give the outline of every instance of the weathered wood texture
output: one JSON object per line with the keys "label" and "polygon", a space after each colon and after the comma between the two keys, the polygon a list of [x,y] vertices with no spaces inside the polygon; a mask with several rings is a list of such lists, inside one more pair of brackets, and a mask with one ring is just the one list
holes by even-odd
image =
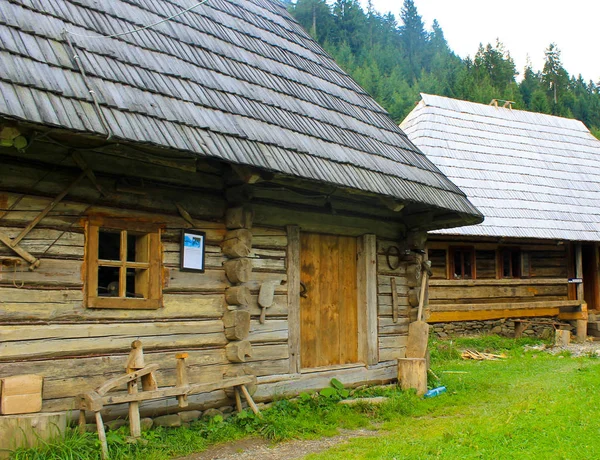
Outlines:
{"label": "weathered wood texture", "polygon": [[358,362],[358,331],[357,290],[357,249],[356,238],[320,234],[300,233],[300,252],[301,280],[305,287],[304,295],[300,298],[301,334],[301,360],[302,368],[310,368]]}
{"label": "weathered wood texture", "polygon": [[[362,242],[371,248],[364,276],[373,282],[364,294],[379,309],[371,311],[368,341],[373,339],[371,370],[360,364],[354,369],[298,375],[299,363],[292,344],[299,343],[299,332],[288,322],[288,312],[298,326],[300,278],[290,267],[300,268],[299,226],[286,230],[280,217],[274,220],[278,227],[265,227],[271,212],[268,204],[260,204],[253,224],[251,248],[245,249],[252,216],[242,210],[226,218],[221,177],[196,161],[199,189],[185,179],[188,170],[162,165],[169,171],[157,173],[143,166],[139,176],[150,182],[122,180],[121,171],[134,174],[128,162],[114,170],[98,165],[91,155],[84,155],[108,196],[101,196],[95,186],[85,177],[19,244],[42,261],[38,270],[28,271],[26,265],[1,267],[0,282],[0,376],[35,374],[44,376],[43,411],[73,410],[73,397],[121,373],[133,339],[143,340],[146,363],[160,365],[155,377],[160,386],[177,384],[176,353],[188,351],[188,377],[190,382],[212,382],[241,367],[265,380],[258,389],[262,399],[285,392],[328,386],[332,375],[349,384],[392,380],[396,370],[389,366],[377,367],[377,362],[403,357],[409,318],[404,268],[388,269],[383,249],[376,247],[374,234]],[[85,238],[85,218],[90,214],[161,225],[163,306],[157,310],[91,309],[84,308]],[[57,169],[46,176],[51,159],[36,156],[38,165],[12,163],[0,172],[0,229],[14,239],[80,171],[66,160],[67,170]],[[327,217],[306,211],[285,213],[291,224],[302,224],[320,231],[347,229],[342,233],[359,235],[377,227],[376,219]],[[206,232],[206,270],[203,274],[179,270],[181,229],[188,227],[193,226]],[[338,269],[328,269],[326,275],[343,287],[330,295],[356,307],[358,275],[345,269],[356,263],[356,237],[346,236],[355,245],[348,251],[339,251]],[[222,319],[227,310],[233,313],[241,307],[250,314],[249,331],[235,332],[232,337],[247,340],[251,347],[243,346],[244,363],[233,364],[227,356],[227,329]],[[357,347],[357,312],[337,312],[350,346],[341,353],[340,362],[357,362]],[[247,279],[235,293],[224,266],[233,256],[244,255],[252,264]],[[231,402],[222,390],[188,397],[189,409],[217,407]],[[261,324],[258,297],[263,282],[274,283],[273,300]],[[142,415],[178,410],[176,400],[164,402],[145,402],[139,407]],[[396,277],[399,316],[396,323],[392,320],[390,276]],[[125,405],[107,408],[105,419],[127,414]],[[393,222],[380,228],[393,234],[402,226]],[[0,243],[0,256],[13,256],[11,250]],[[178,203],[191,217],[183,218],[174,203]],[[327,264],[335,248],[325,245]],[[172,190],[159,185],[164,182],[176,186]],[[177,187],[189,187],[183,194]],[[273,216],[282,209],[273,208]],[[140,162],[138,157],[126,161]]]}
{"label": "weathered wood texture", "polygon": [[[147,362],[161,364],[156,378],[161,385],[176,383],[175,353],[189,350],[190,381],[208,382],[220,379],[235,366],[227,358],[227,340],[223,317],[226,311],[225,290],[231,286],[222,265],[240,250],[252,263],[251,277],[235,295],[237,305],[245,305],[252,318],[252,356],[243,364],[256,376],[288,373],[286,257],[287,236],[284,229],[254,227],[251,250],[244,250],[252,217],[245,212],[229,216],[229,233],[223,219],[225,206],[221,178],[211,172],[189,174],[183,169],[164,168],[130,167],[131,159],[107,169],[90,155],[85,155],[107,195],[101,197],[94,185],[85,178],[26,235],[19,245],[43,261],[36,271],[28,271],[26,265],[1,267],[0,275],[0,376],[9,376],[36,373],[44,377],[43,411],[72,409],[72,396],[96,386],[102,381],[120,371],[126,361],[129,344],[138,337],[145,345]],[[88,215],[103,215],[136,222],[154,223],[162,225],[163,307],[153,311],[118,309],[88,309],[84,307],[85,220]],[[36,155],[39,165],[5,162],[0,172],[0,229],[11,238],[16,237],[80,171],[68,159],[64,163],[70,170],[46,166],[55,158]],[[181,228],[190,228],[190,223],[179,214],[175,201],[190,214],[195,228],[206,231],[206,271],[202,274],[179,271]],[[265,280],[275,285],[272,305],[266,312],[265,325],[257,321],[261,311],[257,301],[259,288]],[[212,392],[216,394],[191,398],[197,409],[199,401],[224,400],[224,392]],[[11,249],[0,243],[0,257],[14,256]],[[141,413],[160,411],[160,405],[145,404]],[[113,172],[121,176],[131,173],[138,177],[129,181],[112,176]],[[249,334],[230,326],[236,338]],[[176,188],[160,187],[166,181]],[[176,190],[178,186],[185,186],[186,193]]]}
{"label": "weathered wood texture", "polygon": [[[406,267],[399,255],[395,257],[396,251],[387,251],[390,246],[401,247],[401,242],[396,241],[378,240],[377,245],[377,284],[378,294],[377,298],[378,312],[378,326],[379,362],[393,359],[404,358],[407,343],[408,327],[411,320],[411,309],[408,298],[409,289],[406,274]],[[393,284],[396,289],[395,302],[393,300],[392,289]],[[395,316],[393,310],[394,302],[397,308]],[[394,316],[398,317],[394,323]],[[395,256],[387,256],[388,253]],[[391,283],[393,278],[395,282]],[[388,259],[391,265],[388,264]]]}

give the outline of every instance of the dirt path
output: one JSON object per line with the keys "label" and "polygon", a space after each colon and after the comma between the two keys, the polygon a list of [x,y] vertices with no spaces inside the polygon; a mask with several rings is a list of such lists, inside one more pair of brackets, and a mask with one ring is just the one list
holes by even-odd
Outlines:
{"label": "dirt path", "polygon": [[364,429],[356,430],[340,430],[337,436],[321,438],[314,440],[297,440],[280,443],[274,445],[263,439],[257,438],[246,439],[230,443],[214,446],[203,452],[178,459],[179,460],[247,460],[253,459],[268,460],[284,460],[299,459],[309,454],[323,451],[345,442],[352,438],[365,437],[374,437],[382,435],[380,431]]}

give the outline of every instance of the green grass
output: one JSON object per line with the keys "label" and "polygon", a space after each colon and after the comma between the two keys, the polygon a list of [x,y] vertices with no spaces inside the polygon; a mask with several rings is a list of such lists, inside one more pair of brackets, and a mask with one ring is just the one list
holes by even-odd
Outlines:
{"label": "green grass", "polygon": [[[530,339],[513,340],[494,336],[463,338],[431,343],[433,368],[442,381],[431,381],[432,387],[443,383],[449,391],[438,397],[425,400],[392,387],[360,389],[353,396],[389,396],[389,401],[381,407],[365,404],[354,407],[336,404],[343,394],[334,388],[321,395],[301,395],[299,399],[278,401],[259,418],[248,412],[224,420],[220,417],[201,421],[184,428],[168,429],[158,428],[143,433],[146,444],[130,444],[126,443],[127,427],[108,433],[111,459],[167,459],[203,450],[213,444],[250,436],[258,436],[276,442],[294,438],[315,438],[336,434],[339,428],[381,427],[378,438],[357,438],[348,444],[308,458],[315,459],[346,458],[385,459],[414,459],[433,458],[456,459],[585,459],[600,458],[600,424],[596,416],[596,389],[600,381],[600,359],[553,356],[539,352],[524,352],[523,345],[535,342]],[[99,459],[99,448],[95,434],[80,435],[71,430],[65,440],[34,450],[22,450],[15,453],[15,459]],[[461,360],[459,350],[464,348],[487,352],[503,352],[509,357],[505,360],[476,362]]]}
{"label": "green grass", "polygon": [[[600,424],[596,415],[597,389],[600,382],[600,360],[588,358],[568,358],[537,352],[523,352],[522,345],[527,342],[493,337],[479,339],[458,339],[453,342],[440,342],[435,348],[433,366],[449,392],[436,398],[420,401],[409,416],[395,417],[384,424],[385,433],[375,440],[366,438],[353,439],[350,443],[320,454],[309,456],[308,459],[435,459],[600,459]],[[504,351],[508,356],[506,360],[478,362],[458,360],[456,351],[459,347],[482,351]]]}

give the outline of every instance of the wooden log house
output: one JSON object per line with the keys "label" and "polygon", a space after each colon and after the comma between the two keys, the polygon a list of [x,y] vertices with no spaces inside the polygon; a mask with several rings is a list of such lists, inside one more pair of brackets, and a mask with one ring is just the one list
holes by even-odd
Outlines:
{"label": "wooden log house", "polygon": [[[600,143],[580,121],[517,110],[502,102],[485,105],[424,94],[422,99],[400,126],[411,140],[455,183],[461,188],[484,215],[486,221],[475,226],[436,231],[429,233],[428,256],[432,263],[433,275],[430,285],[430,322],[436,323],[481,321],[490,320],[491,327],[500,327],[491,321],[504,319],[550,317],[579,323],[580,339],[585,335],[586,307],[593,313],[600,309],[599,277],[600,207]],[[591,317],[590,332],[597,333],[596,319]]]}
{"label": "wooden log house", "polygon": [[[73,410],[75,397],[122,373],[133,340],[143,341],[146,365],[160,365],[155,377],[160,387],[177,384],[176,354],[187,352],[187,383],[217,382],[229,375],[253,374],[258,377],[257,402],[327,386],[332,376],[349,385],[394,380],[397,358],[403,357],[410,314],[409,294],[418,281],[425,231],[481,222],[482,216],[468,200],[408,139],[385,112],[298,25],[279,2],[268,0],[211,0],[179,14],[195,4],[191,0],[27,2],[0,0],[0,263],[0,376],[37,374],[44,378],[42,412]],[[188,410],[233,404],[232,395],[222,390],[188,396]],[[140,404],[141,415],[178,410],[176,398]],[[109,418],[126,414],[127,407],[111,406],[102,415]]]}

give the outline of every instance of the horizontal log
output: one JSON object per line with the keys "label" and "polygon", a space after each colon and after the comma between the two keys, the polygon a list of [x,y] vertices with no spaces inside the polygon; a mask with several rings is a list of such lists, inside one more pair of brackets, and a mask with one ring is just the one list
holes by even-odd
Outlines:
{"label": "horizontal log", "polygon": [[[123,185],[119,178],[96,174],[98,184],[106,190],[120,190],[120,193],[112,193],[99,198],[97,189],[87,180],[83,180],[69,191],[69,199],[85,202],[95,202],[122,208],[126,207],[131,209],[166,212],[174,214],[175,208],[173,202],[179,202],[192,216],[217,217],[225,216],[225,202],[221,195],[222,184],[221,179],[214,176],[204,175],[208,182],[202,184],[202,189],[192,190],[188,187],[194,182],[187,182],[185,192],[172,187],[162,187],[155,183],[148,187],[132,185]],[[66,188],[78,174],[75,170],[54,170],[51,176],[43,176],[45,180],[39,180],[45,172],[22,162],[18,165],[12,164],[4,164],[0,176],[0,190],[30,190],[35,194],[51,196],[55,196]],[[213,190],[206,190],[212,179],[221,184]],[[117,175],[122,176],[124,171],[119,171]],[[193,181],[194,175],[190,175]],[[34,179],[39,176],[38,180]]]}
{"label": "horizontal log", "polygon": [[[69,397],[99,386],[108,379],[123,374],[127,356],[123,354],[100,357],[76,358],[59,358],[51,360],[18,362],[12,363],[0,363],[0,374],[8,376],[36,372],[44,377],[44,399],[52,399]],[[190,383],[203,382],[221,378],[231,367],[226,358],[224,348],[203,350],[190,350],[187,366]],[[254,346],[253,356],[246,361],[255,375],[266,375],[286,369],[287,357],[287,345],[271,344],[267,346],[258,344]],[[161,368],[155,373],[160,386],[176,385],[175,351],[167,352],[145,352],[146,364],[158,364]]]}
{"label": "horizontal log", "polygon": [[30,358],[45,358],[59,356],[80,356],[91,353],[96,354],[110,354],[128,349],[132,341],[138,339],[143,340],[145,349],[192,348],[223,345],[227,343],[224,333],[223,324],[220,320],[143,323],[130,324],[126,323],[100,324],[61,324],[38,326],[0,326],[0,336],[4,337],[0,345],[0,360],[12,360]]}
{"label": "horizontal log", "polygon": [[389,382],[397,378],[397,362],[387,362],[368,368],[362,365],[347,368],[323,369],[314,372],[289,375],[258,377],[258,389],[253,398],[258,402],[269,401],[276,397],[282,398],[295,396],[302,392],[317,391],[330,386],[331,379],[335,378],[348,387],[354,387],[369,384],[381,384]]}
{"label": "horizontal log", "polygon": [[386,317],[378,317],[378,331],[379,335],[403,335],[408,333],[409,317],[398,317],[397,323],[394,323],[392,318]]}
{"label": "horizontal log", "polygon": [[403,223],[388,221],[375,218],[358,217],[349,215],[335,214],[325,212],[320,213],[299,208],[268,205],[260,203],[253,203],[253,208],[255,212],[255,223],[274,226],[299,225],[303,231],[337,234],[351,236],[358,236],[369,233],[392,238],[400,238],[404,230]]}
{"label": "horizontal log", "polygon": [[[29,290],[25,292],[21,289],[15,291],[16,295],[8,292],[8,288],[0,288],[0,322],[53,321],[116,320],[126,321],[179,319],[220,318],[225,310],[223,296],[218,294],[164,294],[163,299],[164,307],[156,310],[143,310],[111,309],[107,310],[89,309],[83,307],[81,291],[51,291]],[[3,294],[10,295],[14,301],[3,301]],[[60,292],[68,292],[69,296],[65,299]]]}
{"label": "horizontal log", "polygon": [[288,324],[287,320],[272,319],[270,320],[266,320],[264,324],[262,324],[257,320],[251,320],[250,332],[248,339],[252,344],[256,343],[275,342],[280,342],[287,341],[288,337]]}
{"label": "horizontal log", "polygon": [[544,308],[534,309],[523,308],[519,309],[495,310],[459,311],[453,311],[437,312],[433,311],[428,315],[426,315],[426,321],[429,323],[446,322],[477,321],[510,318],[533,317],[551,317],[558,316],[560,312],[560,308]]}
{"label": "horizontal log", "polygon": [[408,335],[393,335],[389,336],[379,336],[379,350],[386,349],[397,349],[401,348],[406,347],[408,340]]}
{"label": "horizontal log", "polygon": [[[163,292],[213,292],[217,291],[222,292],[232,284],[226,278],[224,270],[207,270],[203,273],[187,272],[181,271],[177,268],[170,268],[168,284],[163,290]],[[276,289],[276,294],[283,294],[287,292],[287,288],[283,282],[288,278],[284,273],[252,272],[250,281],[243,284],[248,287],[253,291],[257,291],[263,281],[273,281],[277,282]]]}
{"label": "horizontal log", "polygon": [[484,310],[488,311],[495,310],[520,309],[529,309],[533,310],[537,309],[556,308],[574,308],[581,307],[583,301],[579,300],[562,300],[560,301],[544,301],[496,303],[453,304],[437,305],[430,306],[431,312],[464,311],[469,311]]}
{"label": "horizontal log", "polygon": [[[82,262],[79,260],[69,260],[42,258],[39,267],[32,271],[28,269],[28,264],[22,264],[16,267],[0,267],[0,285],[12,286],[16,285],[19,286],[23,285],[29,287],[49,286],[53,287],[58,286],[66,288],[79,288],[83,285],[82,272]],[[0,309],[2,308],[2,304],[5,299],[0,294]]]}
{"label": "horizontal log", "polygon": [[568,284],[568,279],[564,278],[538,278],[516,279],[488,279],[466,280],[448,280],[444,279],[438,280],[430,280],[429,283],[430,287],[436,287],[440,286],[449,287],[454,287],[458,286],[463,287],[492,286],[525,286],[548,285],[564,285]]}
{"label": "horizontal log", "polygon": [[468,288],[462,287],[438,286],[429,288],[429,298],[432,305],[437,300],[466,299],[503,297],[513,297],[532,298],[538,296],[548,296],[567,295],[567,284],[563,285],[531,285],[499,286],[476,286]]}

